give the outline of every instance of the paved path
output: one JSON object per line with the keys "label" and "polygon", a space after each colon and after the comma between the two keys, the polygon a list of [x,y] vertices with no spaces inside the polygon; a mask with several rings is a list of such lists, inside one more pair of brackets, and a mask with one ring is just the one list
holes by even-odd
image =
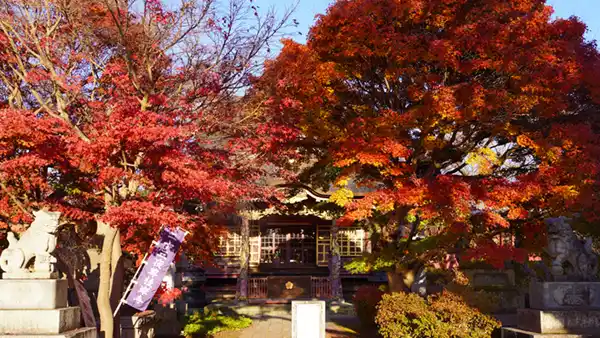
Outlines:
{"label": "paved path", "polygon": [[[291,338],[291,316],[288,314],[275,314],[273,315],[268,315],[258,318],[253,318],[253,323],[251,327],[238,331],[231,331],[218,333],[215,338]],[[360,324],[357,318],[353,316],[343,316],[328,319],[326,328],[327,338],[372,338],[377,337],[372,333],[359,333]]]}

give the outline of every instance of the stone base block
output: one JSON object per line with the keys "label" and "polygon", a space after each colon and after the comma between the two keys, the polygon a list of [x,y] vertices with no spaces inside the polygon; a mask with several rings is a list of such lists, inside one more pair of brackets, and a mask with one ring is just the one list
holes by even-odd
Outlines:
{"label": "stone base block", "polygon": [[464,269],[462,270],[469,280],[472,286],[476,288],[496,287],[500,287],[515,286],[515,274],[514,270],[498,270],[476,269]]}
{"label": "stone base block", "polygon": [[600,282],[538,282],[530,284],[529,292],[530,296],[530,307],[535,309],[546,310],[600,310]]}
{"label": "stone base block", "polygon": [[54,335],[77,329],[80,325],[80,307],[70,307],[66,308],[47,310],[0,310],[0,334],[11,335],[21,335],[25,334],[42,335]]}
{"label": "stone base block", "polygon": [[0,309],[6,310],[17,309],[54,309],[67,307],[67,296],[68,284],[67,280],[48,279],[44,280],[20,279],[0,279]]}
{"label": "stone base block", "polygon": [[495,314],[491,314],[496,320],[500,321],[503,327],[516,327],[518,319],[518,317],[517,313],[493,313]]}
{"label": "stone base block", "polygon": [[33,334],[27,335],[1,335],[0,333],[0,338],[97,338],[97,332],[96,328],[81,328],[79,329],[73,330],[58,334],[44,335],[37,335]]}
{"label": "stone base block", "polygon": [[7,272],[3,273],[2,278],[5,279],[30,279],[35,280],[54,279],[58,279],[58,272],[36,272],[20,271],[18,272],[13,272],[9,273]]}
{"label": "stone base block", "polygon": [[546,311],[531,309],[520,309],[518,312],[518,320],[517,327],[520,329],[547,334],[600,334],[600,311]]}
{"label": "stone base block", "polygon": [[600,335],[578,334],[545,334],[522,330],[514,328],[502,328],[501,333],[501,338],[600,338]]}
{"label": "stone base block", "polygon": [[516,312],[518,309],[525,308],[525,296],[519,290],[515,288],[516,289],[490,290],[484,290],[497,296],[499,300],[498,307],[496,312]]}

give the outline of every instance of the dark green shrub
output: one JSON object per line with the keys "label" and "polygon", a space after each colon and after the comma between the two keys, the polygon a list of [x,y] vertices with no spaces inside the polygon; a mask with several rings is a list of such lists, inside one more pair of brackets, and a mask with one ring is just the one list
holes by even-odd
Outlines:
{"label": "dark green shrub", "polygon": [[367,328],[375,326],[375,318],[377,311],[376,306],[381,300],[384,293],[379,286],[372,285],[367,286],[361,286],[356,292],[353,298],[353,303],[357,316],[360,321],[362,326]]}
{"label": "dark green shrub", "polygon": [[379,329],[379,333],[385,338],[415,337],[432,338],[485,338],[490,337],[492,332],[500,325],[495,319],[466,304],[461,297],[446,291],[437,295],[429,297],[427,300],[415,294],[397,293],[383,295],[382,299],[377,308],[376,323]]}

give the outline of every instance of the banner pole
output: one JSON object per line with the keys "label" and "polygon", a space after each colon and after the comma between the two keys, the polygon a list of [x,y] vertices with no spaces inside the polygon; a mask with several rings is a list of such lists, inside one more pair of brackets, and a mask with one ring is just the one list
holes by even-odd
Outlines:
{"label": "banner pole", "polygon": [[139,273],[146,262],[146,258],[148,255],[148,253],[146,253],[140,265],[136,271],[126,290],[123,295],[118,304],[113,314],[113,318],[115,317],[120,309],[120,308],[125,301],[125,299],[132,287],[136,282],[136,278],[137,278]]}
{"label": "banner pole", "polygon": [[[120,308],[125,301],[126,297],[134,284],[135,284],[137,278],[142,268],[145,264],[148,253],[152,251],[153,246],[157,243],[156,241],[152,241],[151,246],[149,249],[145,254],[140,265],[136,271],[129,284],[126,290],[123,294],[113,314],[113,318],[117,315]],[[160,234],[163,229],[164,226],[161,226],[158,233]]]}

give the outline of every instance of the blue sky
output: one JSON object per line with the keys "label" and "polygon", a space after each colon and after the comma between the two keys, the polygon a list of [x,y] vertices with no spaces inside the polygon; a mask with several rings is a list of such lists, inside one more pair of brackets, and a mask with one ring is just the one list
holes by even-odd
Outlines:
{"label": "blue sky", "polygon": [[[588,25],[588,31],[585,38],[590,39],[600,40],[600,0],[547,0],[548,4],[554,7],[555,11],[555,17],[560,17],[567,18],[571,16],[577,16]],[[325,12],[328,5],[333,1],[323,0],[300,0],[294,16],[299,22],[297,31],[303,34],[294,34],[294,39],[300,42],[304,42],[307,32],[314,22],[315,15]],[[295,3],[295,0],[255,0],[254,2],[263,9],[273,6],[280,12],[284,10]]]}

